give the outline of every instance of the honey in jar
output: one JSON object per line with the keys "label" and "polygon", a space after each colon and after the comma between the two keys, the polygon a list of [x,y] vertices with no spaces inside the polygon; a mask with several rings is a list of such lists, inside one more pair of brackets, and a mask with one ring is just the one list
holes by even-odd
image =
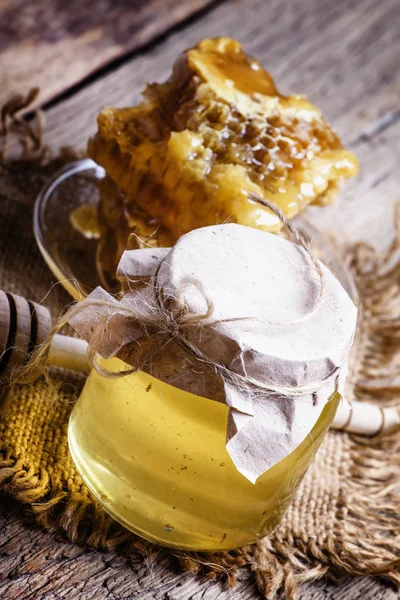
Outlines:
{"label": "honey in jar", "polygon": [[[124,254],[119,273],[131,286],[120,302],[99,289],[85,300],[80,314],[69,321],[88,340],[99,325],[104,334],[98,349],[104,358],[98,364],[108,375],[93,369],[71,416],[69,428],[70,449],[79,473],[104,509],[126,527],[148,540],[189,550],[230,550],[266,536],[279,522],[330,425],[340,399],[341,377],[355,328],[356,308],[334,276],[323,265],[318,276],[300,248],[274,235],[237,225],[223,225],[196,230],[181,237],[172,250],[135,250]],[[129,371],[131,362],[109,357],[129,340],[142,349],[144,335],[160,346],[152,364],[116,378],[110,375]],[[154,318],[160,294],[177,322],[174,301],[185,316],[180,322],[191,345],[186,347],[179,336],[166,340]],[[173,364],[169,370],[161,367],[169,353]],[[201,315],[197,323],[186,319],[187,315]],[[248,387],[237,384],[244,379],[252,383]],[[194,357],[188,349],[201,348]],[[268,269],[263,267],[268,256]]]}
{"label": "honey in jar", "polygon": [[[93,370],[71,417],[69,429],[69,443],[73,458],[80,474],[97,499],[110,514],[129,529],[149,540],[190,550],[227,550],[247,544],[265,536],[276,526],[288,505],[327,431],[335,413],[339,398],[338,394],[333,395],[306,439],[290,454],[267,471],[253,484],[237,470],[225,447],[228,409],[224,404],[182,391],[143,372],[118,379],[107,379]],[[107,366],[116,370],[129,368],[114,358]]]}

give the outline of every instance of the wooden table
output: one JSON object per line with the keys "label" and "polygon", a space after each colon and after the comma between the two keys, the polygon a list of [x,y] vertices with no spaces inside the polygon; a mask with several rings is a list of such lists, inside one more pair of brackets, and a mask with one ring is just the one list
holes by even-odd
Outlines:
{"label": "wooden table", "polygon": [[[343,236],[367,240],[378,246],[386,245],[391,238],[393,202],[400,199],[400,183],[396,162],[399,156],[400,121],[399,98],[399,3],[395,0],[238,0],[219,2],[192,0],[180,3],[171,0],[131,1],[95,0],[60,2],[53,0],[1,0],[0,7],[0,102],[12,91],[40,84],[44,90],[38,102],[44,107],[47,119],[46,140],[53,148],[65,145],[84,146],[87,137],[95,130],[96,113],[106,104],[121,106],[135,103],[146,80],[164,80],[178,52],[205,37],[227,35],[238,38],[249,52],[265,63],[283,92],[296,91],[308,95],[336,127],[343,140],[359,157],[361,174],[348,185],[335,205],[313,215],[319,226],[329,228],[333,221]],[[138,557],[90,552],[55,537],[25,522],[18,509],[5,499],[0,503],[0,599],[5,600],[126,600],[135,598],[165,600],[254,600],[259,597],[248,571],[243,571],[235,590],[225,590],[221,583],[207,582],[186,574],[174,574],[162,565],[146,564]],[[346,580],[337,585],[324,581],[305,586],[300,593],[300,600],[320,600],[395,599],[398,595],[378,581],[359,578]]]}

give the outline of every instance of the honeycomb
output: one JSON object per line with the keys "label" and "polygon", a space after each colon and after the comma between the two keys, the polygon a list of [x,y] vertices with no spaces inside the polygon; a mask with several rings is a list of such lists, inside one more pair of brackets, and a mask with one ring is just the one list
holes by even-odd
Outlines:
{"label": "honeycomb", "polygon": [[102,186],[99,210],[100,232],[98,264],[104,286],[115,288],[115,269],[123,250],[151,245],[171,245],[181,235],[195,228],[225,222],[234,222],[278,233],[281,226],[276,215],[252,199],[253,194],[277,205],[289,219],[311,203],[323,205],[330,202],[341,181],[357,173],[357,161],[353,154],[343,148],[337,135],[320,113],[304,96],[284,96],[279,93],[271,76],[257,60],[246,55],[238,41],[226,38],[204,40],[178,58],[168,82],[147,86],[140,106],[128,108],[106,108],[98,115],[98,133],[88,142],[89,155],[107,171],[107,177]]}

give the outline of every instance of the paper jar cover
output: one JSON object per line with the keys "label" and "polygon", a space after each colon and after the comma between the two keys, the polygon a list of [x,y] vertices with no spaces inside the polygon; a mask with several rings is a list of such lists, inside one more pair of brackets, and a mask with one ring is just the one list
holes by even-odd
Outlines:
{"label": "paper jar cover", "polygon": [[[99,287],[81,303],[82,310],[70,318],[70,323],[83,338],[90,342],[95,329],[107,320],[98,350],[105,358],[117,355],[129,343],[143,339],[144,335],[156,336],[160,333],[153,316],[160,310],[159,297],[172,313],[184,310],[187,315],[201,316],[198,320],[184,327],[184,337],[209,361],[224,366],[229,373],[240,375],[240,381],[250,381],[251,385],[237,385],[235,378],[227,377],[219,370],[222,380],[224,400],[229,409],[226,447],[237,469],[253,483],[263,473],[294,450],[310,432],[335,389],[343,385],[348,353],[353,340],[357,315],[356,307],[334,275],[319,262],[323,278],[302,248],[276,235],[235,224],[228,224],[198,229],[182,236],[171,249],[150,249],[125,251],[118,269],[118,275],[128,290],[119,302]],[[94,306],[93,299],[102,301]]]}

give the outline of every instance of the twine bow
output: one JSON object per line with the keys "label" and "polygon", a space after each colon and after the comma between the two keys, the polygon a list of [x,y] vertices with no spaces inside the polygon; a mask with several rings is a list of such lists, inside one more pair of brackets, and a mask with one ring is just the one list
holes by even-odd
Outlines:
{"label": "twine bow", "polygon": [[[297,319],[289,322],[284,322],[245,316],[213,321],[211,320],[214,308],[201,282],[193,278],[184,278],[178,293],[173,297],[167,295],[159,280],[159,275],[163,260],[159,264],[144,292],[128,291],[119,302],[101,288],[97,288],[88,298],[70,310],[66,318],[89,342],[89,358],[93,367],[105,377],[124,376],[135,372],[147,363],[145,356],[140,366],[117,373],[108,371],[98,364],[98,353],[105,358],[118,355],[122,348],[149,335],[149,328],[152,335],[172,340],[192,358],[214,370],[223,380],[239,390],[245,390],[250,396],[261,395],[270,395],[291,397],[315,394],[338,377],[340,366],[334,367],[327,377],[320,381],[304,385],[284,386],[271,382],[266,383],[249,376],[239,373],[222,363],[211,359],[188,337],[188,328],[197,329],[200,337],[204,327],[213,328],[222,323],[248,320],[271,324],[294,324],[307,320],[317,309],[322,299],[325,287],[324,275],[320,264],[311,251],[309,240],[290,223],[276,206],[257,196],[252,195],[250,199],[261,204],[276,214],[286,227],[317,272],[320,282],[318,295],[311,310]],[[203,314],[192,314],[183,299],[185,290],[189,285],[195,287],[201,293],[207,308]],[[97,323],[89,335],[82,323],[83,310],[94,306],[99,307]],[[113,335],[116,329],[125,333],[122,337]]]}

